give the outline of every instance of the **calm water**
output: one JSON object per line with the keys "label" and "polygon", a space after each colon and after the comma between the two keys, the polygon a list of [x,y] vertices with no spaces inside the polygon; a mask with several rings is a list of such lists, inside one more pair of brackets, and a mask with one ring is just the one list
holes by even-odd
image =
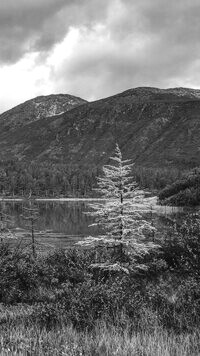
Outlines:
{"label": "calm water", "polygon": [[23,218],[24,212],[24,208],[38,208],[39,212],[39,216],[34,224],[35,234],[39,242],[49,246],[50,247],[68,247],[87,236],[92,235],[94,236],[100,233],[99,229],[88,226],[93,223],[93,219],[85,214],[89,209],[87,201],[43,201],[32,203],[28,203],[20,201],[0,201],[0,210],[5,214],[7,214],[12,221],[12,226],[10,229],[18,240],[9,240],[12,241],[21,241],[22,236],[25,243],[31,238],[28,235],[30,231],[30,222],[29,222]]}
{"label": "calm water", "polygon": [[[88,201],[42,201],[34,203],[34,207],[39,208],[39,217],[35,224],[35,229],[38,242],[39,243],[53,247],[58,246],[68,247],[86,236],[92,235],[94,236],[99,234],[100,230],[94,227],[88,227],[93,221],[91,217],[84,214],[89,210]],[[4,202],[0,202],[0,208],[3,213],[9,215],[13,222],[12,230],[17,238],[17,242],[23,235],[23,241],[29,241],[30,237],[26,236],[30,228],[29,223],[23,219],[24,212],[23,207],[33,207],[33,203],[17,202]],[[155,206],[153,207],[154,215],[163,217],[168,214],[181,214],[184,209],[176,208],[170,208]]]}
{"label": "calm water", "polygon": [[80,235],[84,236],[88,234],[90,229],[89,230],[88,225],[92,222],[91,218],[84,214],[88,209],[86,202],[75,201],[59,202],[60,201],[52,202],[35,202],[34,205],[30,202],[29,204],[22,202],[1,202],[0,207],[2,208],[3,212],[13,217],[15,224],[15,226],[23,228],[28,224],[24,221],[23,216],[24,212],[23,207],[28,208],[38,208],[39,212],[39,217],[35,224],[36,229],[40,231],[51,230],[56,233],[64,233],[70,235]]}

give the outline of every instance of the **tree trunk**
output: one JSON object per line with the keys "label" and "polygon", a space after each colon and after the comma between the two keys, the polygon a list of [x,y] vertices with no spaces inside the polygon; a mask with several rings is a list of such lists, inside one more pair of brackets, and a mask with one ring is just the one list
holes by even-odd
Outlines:
{"label": "tree trunk", "polygon": [[35,244],[34,228],[34,223],[32,218],[31,223],[31,228],[32,242],[32,246],[33,258],[35,258],[36,257]]}

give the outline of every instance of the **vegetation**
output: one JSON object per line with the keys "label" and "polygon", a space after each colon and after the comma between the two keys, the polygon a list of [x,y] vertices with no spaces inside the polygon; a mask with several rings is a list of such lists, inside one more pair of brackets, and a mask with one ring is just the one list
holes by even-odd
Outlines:
{"label": "vegetation", "polygon": [[[32,163],[27,165],[27,163],[16,160],[0,161],[0,194],[6,196],[40,196],[44,197],[71,196],[92,196],[92,189],[96,187],[97,181],[96,177],[100,175],[101,171],[101,167],[96,166],[92,167],[85,166],[79,167],[74,165],[58,163],[54,164],[46,163]],[[183,173],[177,169],[158,169],[135,166],[132,169],[132,174],[139,185],[142,189],[158,190],[163,189],[168,184],[173,183],[176,179],[180,179]]]}
{"label": "vegetation", "polygon": [[[1,354],[10,356],[15,355],[48,355],[87,356],[130,356],[134,355],[161,356],[175,355],[188,356],[194,356],[199,355],[200,345],[200,340],[198,331],[191,333],[173,334],[155,325],[153,332],[148,332],[148,328],[144,328],[142,332],[130,333],[128,325],[121,327],[119,319],[118,324],[114,327],[103,321],[98,322],[93,331],[81,332],[69,325],[63,325],[53,328],[39,328],[39,320],[26,322],[32,312],[31,306],[5,308],[1,310],[1,320],[4,318],[4,325],[1,332]],[[147,316],[143,315],[144,325],[146,320]],[[20,322],[15,320],[21,315]],[[5,320],[8,320],[6,325]]]}
{"label": "vegetation", "polygon": [[[103,167],[103,176],[97,178],[97,182],[98,188],[94,190],[99,193],[102,198],[107,200],[103,202],[96,202],[89,205],[94,211],[87,213],[95,218],[95,223],[92,225],[99,225],[104,233],[96,237],[89,237],[78,243],[84,246],[91,247],[103,245],[113,249],[113,255],[111,261],[103,265],[95,264],[92,268],[118,269],[123,266],[123,271],[126,264],[131,262],[133,268],[135,257],[148,253],[150,249],[157,247],[150,239],[154,233],[155,228],[152,226],[152,222],[148,220],[146,216],[150,211],[150,207],[144,203],[144,192],[138,188],[137,184],[130,175],[132,169],[132,165],[129,160],[123,160],[121,152],[117,143],[114,157],[109,157],[114,163]],[[143,208],[137,206],[141,203]]]}
{"label": "vegetation", "polygon": [[36,253],[35,238],[34,225],[35,221],[39,218],[39,210],[40,209],[31,207],[27,208],[23,207],[23,214],[24,212],[23,218],[24,220],[29,221],[30,225],[31,233],[31,237],[32,255],[34,259],[36,257]]}
{"label": "vegetation", "polygon": [[[34,221],[38,215],[35,209],[25,209],[27,220],[31,220],[32,236],[32,244],[25,248],[21,244],[9,245],[4,238],[0,244],[0,355],[37,355],[98,356],[110,355],[127,356],[134,355],[157,356],[174,355],[193,356],[200,354],[200,218],[198,214],[189,215],[182,220],[167,219],[162,235],[157,228],[156,234],[149,235],[149,217],[132,208],[126,197],[140,201],[141,193],[131,176],[131,163],[122,160],[121,152],[117,146],[114,158],[115,165],[104,166],[104,176],[97,179],[97,191],[110,199],[108,203],[92,205],[93,210],[92,215],[104,230],[104,234],[101,238],[101,243],[89,243],[90,249],[79,246],[70,250],[57,250],[44,254],[38,252],[34,239]],[[159,248],[149,248],[151,239],[153,247],[159,244]],[[93,266],[104,266],[100,271]]]}
{"label": "vegetation", "polygon": [[10,216],[4,213],[2,212],[4,211],[0,211],[0,241],[2,242],[4,238],[12,237],[13,236],[11,231],[10,228],[13,224],[13,222]]}
{"label": "vegetation", "polygon": [[16,354],[67,355],[138,355],[198,355],[200,351],[200,334],[199,330],[200,320],[199,253],[200,247],[199,238],[200,224],[198,216],[188,217],[183,225],[169,222],[159,250],[153,250],[148,255],[138,256],[138,263],[144,263],[148,268],[144,270],[132,270],[130,265],[129,274],[109,273],[102,276],[94,276],[91,272],[90,267],[92,263],[103,263],[111,258],[112,250],[104,248],[93,250],[76,249],[67,251],[59,250],[33,258],[31,250],[26,252],[21,248],[11,249],[6,243],[2,243],[0,249],[0,312],[1,354],[10,355]]}
{"label": "vegetation", "polygon": [[85,196],[90,194],[95,181],[95,178],[98,173],[98,169],[95,167],[89,171],[86,167],[82,167],[81,170],[77,167],[68,165],[60,164],[51,165],[49,164],[28,164],[18,161],[0,162],[0,194],[5,195],[28,197],[35,196],[51,197],[64,196]]}
{"label": "vegetation", "polygon": [[187,206],[191,206],[200,205],[200,169],[195,169],[193,170],[187,174],[181,179],[176,180],[173,184],[169,185],[162,190],[159,195],[159,198],[162,203],[166,205]]}

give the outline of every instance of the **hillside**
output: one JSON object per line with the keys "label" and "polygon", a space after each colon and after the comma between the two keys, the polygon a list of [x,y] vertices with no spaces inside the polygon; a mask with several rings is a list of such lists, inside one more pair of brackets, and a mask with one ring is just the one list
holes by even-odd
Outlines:
{"label": "hillside", "polygon": [[[37,98],[7,112],[0,116],[0,159],[17,158],[23,161],[64,163],[73,166],[80,167],[84,166],[88,167],[101,166],[106,163],[117,141],[121,148],[124,157],[133,159],[138,166],[158,168],[166,167],[171,168],[176,167],[182,170],[195,167],[200,165],[200,90],[181,88],[167,89],[150,88],[146,87],[127,90],[114,96],[89,103],[77,98],[76,104],[81,105],[72,109],[73,103],[60,107],[58,116],[51,116],[57,112],[51,102],[47,110],[43,111],[43,103],[48,99],[42,98],[42,103],[37,106]],[[34,104],[34,114],[30,110]],[[13,130],[6,130],[10,126]],[[65,109],[66,113],[61,114]]]}
{"label": "hillside", "polygon": [[200,169],[195,169],[186,174],[182,177],[183,178],[177,180],[170,185],[168,185],[160,192],[159,197],[160,203],[164,205],[187,206],[195,206],[200,204]]}
{"label": "hillside", "polygon": [[39,96],[33,99],[27,101],[23,103],[0,115],[0,120],[1,130],[4,129],[5,131],[10,130],[14,130],[19,127],[21,127],[48,116],[49,117],[61,114],[68,111],[77,106],[81,105],[87,102],[80,98],[70,95],[66,94],[59,94],[57,95]]}

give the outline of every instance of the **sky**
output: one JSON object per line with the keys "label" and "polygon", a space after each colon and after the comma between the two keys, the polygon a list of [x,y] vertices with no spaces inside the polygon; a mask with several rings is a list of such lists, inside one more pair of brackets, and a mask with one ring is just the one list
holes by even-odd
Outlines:
{"label": "sky", "polygon": [[0,0],[0,113],[7,110],[16,105],[39,95],[65,93],[81,97],[90,101],[105,97],[139,86],[151,86],[163,88],[183,86],[182,87],[200,88],[200,0],[64,0]]}

